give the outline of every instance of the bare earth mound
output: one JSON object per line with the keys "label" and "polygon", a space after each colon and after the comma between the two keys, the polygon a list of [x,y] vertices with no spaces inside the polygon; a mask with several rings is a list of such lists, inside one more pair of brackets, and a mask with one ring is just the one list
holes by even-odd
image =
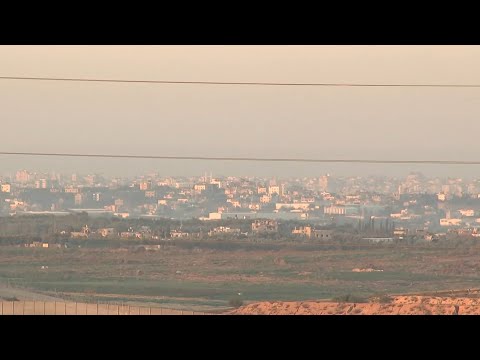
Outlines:
{"label": "bare earth mound", "polygon": [[457,298],[445,297],[417,296],[394,296],[389,303],[346,303],[313,301],[293,302],[263,302],[251,304],[241,307],[228,313],[234,315],[452,315],[456,314],[463,315],[480,315],[480,298],[471,298],[461,297]]}

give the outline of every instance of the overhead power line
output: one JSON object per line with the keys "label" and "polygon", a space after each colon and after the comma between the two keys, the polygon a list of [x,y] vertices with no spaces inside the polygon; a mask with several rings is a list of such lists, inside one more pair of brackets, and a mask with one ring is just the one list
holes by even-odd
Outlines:
{"label": "overhead power line", "polygon": [[292,82],[233,82],[211,81],[184,81],[162,80],[138,80],[116,79],[84,78],[68,78],[46,77],[29,77],[7,76],[0,76],[0,80],[13,80],[36,81],[78,82],[116,83],[128,83],[151,84],[205,85],[231,85],[254,86],[296,86],[331,87],[420,87],[443,88],[480,88],[480,84],[425,84],[373,83],[314,83]]}
{"label": "overhead power line", "polygon": [[0,152],[0,155],[35,156],[58,157],[74,157],[97,158],[117,158],[140,159],[178,160],[194,160],[217,161],[239,161],[262,162],[293,162],[316,163],[351,163],[374,164],[421,164],[444,165],[480,165],[480,161],[435,160],[387,160],[365,159],[325,159],[303,158],[270,158],[248,157],[218,157],[196,156],[168,156],[146,155],[131,155],[125,154],[121,155],[111,154],[95,154],[73,153],[51,153],[29,152]]}

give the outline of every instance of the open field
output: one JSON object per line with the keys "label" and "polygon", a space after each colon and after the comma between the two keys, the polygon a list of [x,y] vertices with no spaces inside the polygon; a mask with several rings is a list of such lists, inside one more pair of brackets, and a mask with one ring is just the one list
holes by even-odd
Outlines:
{"label": "open field", "polygon": [[230,310],[229,301],[240,298],[245,304],[264,301],[300,301],[330,299],[349,295],[366,298],[379,294],[435,293],[439,291],[480,287],[480,246],[474,243],[452,246],[433,244],[426,246],[407,246],[381,245],[361,247],[327,246],[297,246],[289,244],[266,245],[249,243],[230,250],[220,246],[169,246],[152,252],[137,247],[119,248],[97,247],[50,249],[0,246],[0,298],[5,299],[58,301],[105,302],[149,306],[161,306],[178,309],[220,312]]}

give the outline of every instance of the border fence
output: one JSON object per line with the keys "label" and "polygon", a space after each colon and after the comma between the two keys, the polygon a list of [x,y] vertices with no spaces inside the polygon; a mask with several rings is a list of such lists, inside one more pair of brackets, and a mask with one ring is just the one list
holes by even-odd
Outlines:
{"label": "border fence", "polygon": [[162,308],[163,307],[148,307],[127,305],[96,303],[68,302],[38,301],[0,301],[0,315],[212,315],[214,314],[204,312]]}

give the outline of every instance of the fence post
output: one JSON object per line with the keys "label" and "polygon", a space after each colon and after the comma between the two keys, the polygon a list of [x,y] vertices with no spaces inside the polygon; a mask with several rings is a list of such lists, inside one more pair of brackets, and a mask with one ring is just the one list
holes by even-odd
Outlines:
{"label": "fence post", "polygon": [[25,315],[25,299],[23,302],[23,308],[22,315]]}
{"label": "fence post", "polygon": [[68,315],[66,313],[67,308],[67,304],[68,303],[64,302],[64,315]]}
{"label": "fence post", "polygon": [[149,307],[149,315],[151,315],[151,307]]}
{"label": "fence post", "polygon": [[15,301],[12,301],[13,310],[12,315],[15,315]]}
{"label": "fence post", "polygon": [[4,315],[3,308],[3,300],[1,306],[2,311],[2,315]]}
{"label": "fence post", "polygon": [[97,301],[96,308],[96,315],[98,315],[98,303]]}
{"label": "fence post", "polygon": [[55,300],[54,305],[54,315],[57,315],[57,307],[56,303],[57,303]]}
{"label": "fence post", "polygon": [[75,315],[78,315],[78,302],[75,302]]}
{"label": "fence post", "polygon": [[46,312],[45,309],[45,301],[43,301],[43,314],[44,316]]}

